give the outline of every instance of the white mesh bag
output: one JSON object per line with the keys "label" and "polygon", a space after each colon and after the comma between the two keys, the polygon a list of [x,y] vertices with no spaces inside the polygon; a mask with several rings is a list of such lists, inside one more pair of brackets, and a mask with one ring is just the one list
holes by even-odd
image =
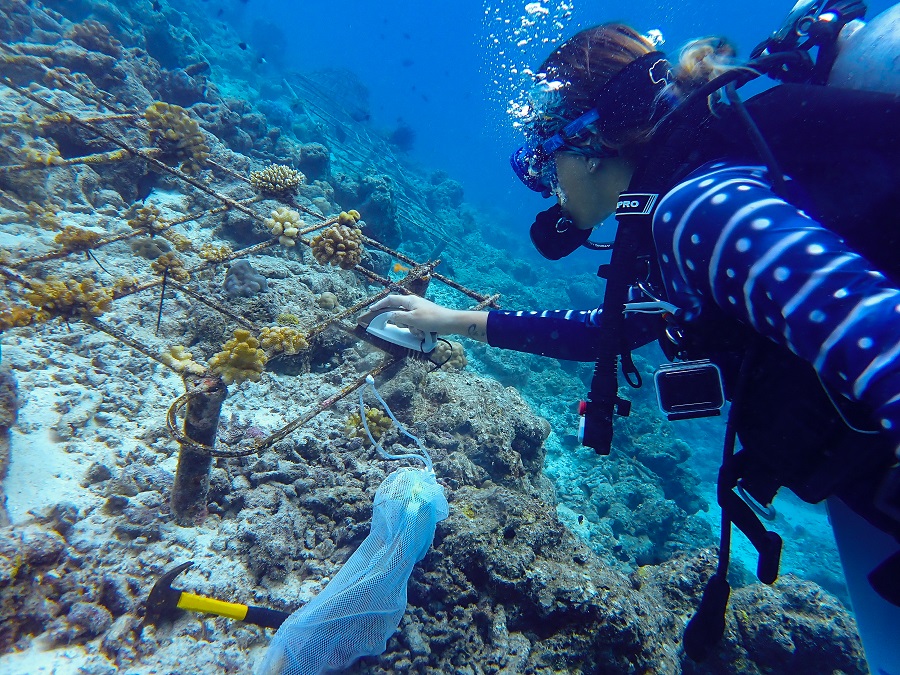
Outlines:
{"label": "white mesh bag", "polygon": [[276,632],[259,671],[259,675],[316,675],[341,671],[363,656],[381,654],[386,648],[387,641],[398,627],[406,606],[408,580],[414,565],[424,557],[432,543],[437,522],[449,516],[449,508],[443,489],[436,481],[428,453],[417,439],[404,430],[376,391],[376,395],[402,432],[414,439],[426,455],[389,455],[373,440],[380,453],[389,458],[413,457],[425,462],[426,469],[401,468],[388,475],[376,492],[370,534],[318,596],[292,614]]}

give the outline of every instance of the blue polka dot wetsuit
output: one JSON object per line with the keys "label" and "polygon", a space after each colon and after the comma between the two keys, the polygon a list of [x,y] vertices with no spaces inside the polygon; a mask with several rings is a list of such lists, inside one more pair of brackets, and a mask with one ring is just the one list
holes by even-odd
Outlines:
{"label": "blue polka dot wetsuit", "polygon": [[663,197],[654,216],[653,234],[669,300],[685,310],[685,321],[699,315],[707,303],[715,303],[726,313],[787,348],[815,367],[822,380],[837,392],[869,405],[897,448],[900,444],[900,290],[837,236],[773,193],[764,168],[716,163],[701,168]]}
{"label": "blue polka dot wetsuit", "polygon": [[[871,406],[896,448],[900,446],[900,290],[834,234],[776,195],[767,181],[765,168],[720,163],[703,166],[663,197],[654,216],[653,234],[669,300],[684,310],[686,321],[697,317],[710,302],[812,364],[821,377],[835,391]],[[572,360],[591,360],[595,352],[599,309],[588,312],[490,312],[486,333],[490,345]],[[629,318],[632,345],[645,344],[656,337],[643,329],[645,319]]]}

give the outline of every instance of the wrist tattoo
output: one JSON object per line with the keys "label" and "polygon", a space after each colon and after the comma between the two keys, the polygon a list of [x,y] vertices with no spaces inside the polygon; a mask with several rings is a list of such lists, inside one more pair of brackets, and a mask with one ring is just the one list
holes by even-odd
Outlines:
{"label": "wrist tattoo", "polygon": [[485,331],[478,328],[477,324],[471,323],[467,330],[467,335],[471,338],[475,339],[479,338],[483,338]]}

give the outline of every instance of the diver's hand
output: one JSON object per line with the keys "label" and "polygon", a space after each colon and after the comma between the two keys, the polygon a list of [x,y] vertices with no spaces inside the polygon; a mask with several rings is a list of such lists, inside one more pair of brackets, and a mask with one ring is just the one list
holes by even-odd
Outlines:
{"label": "diver's hand", "polygon": [[426,333],[453,334],[463,335],[481,341],[486,341],[486,330],[487,312],[453,310],[436,304],[419,296],[392,294],[372,305],[372,309],[396,308],[391,321]]}

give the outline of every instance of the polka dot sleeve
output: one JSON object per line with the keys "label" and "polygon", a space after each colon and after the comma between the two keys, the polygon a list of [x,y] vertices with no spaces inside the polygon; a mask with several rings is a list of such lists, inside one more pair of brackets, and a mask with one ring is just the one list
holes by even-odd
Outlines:
{"label": "polka dot sleeve", "polygon": [[710,302],[811,363],[825,382],[844,395],[871,405],[883,427],[900,446],[900,290],[831,232],[773,193],[762,168],[716,164],[706,166],[662,198],[654,217],[653,232],[669,300],[685,310],[686,321],[698,316]]}

